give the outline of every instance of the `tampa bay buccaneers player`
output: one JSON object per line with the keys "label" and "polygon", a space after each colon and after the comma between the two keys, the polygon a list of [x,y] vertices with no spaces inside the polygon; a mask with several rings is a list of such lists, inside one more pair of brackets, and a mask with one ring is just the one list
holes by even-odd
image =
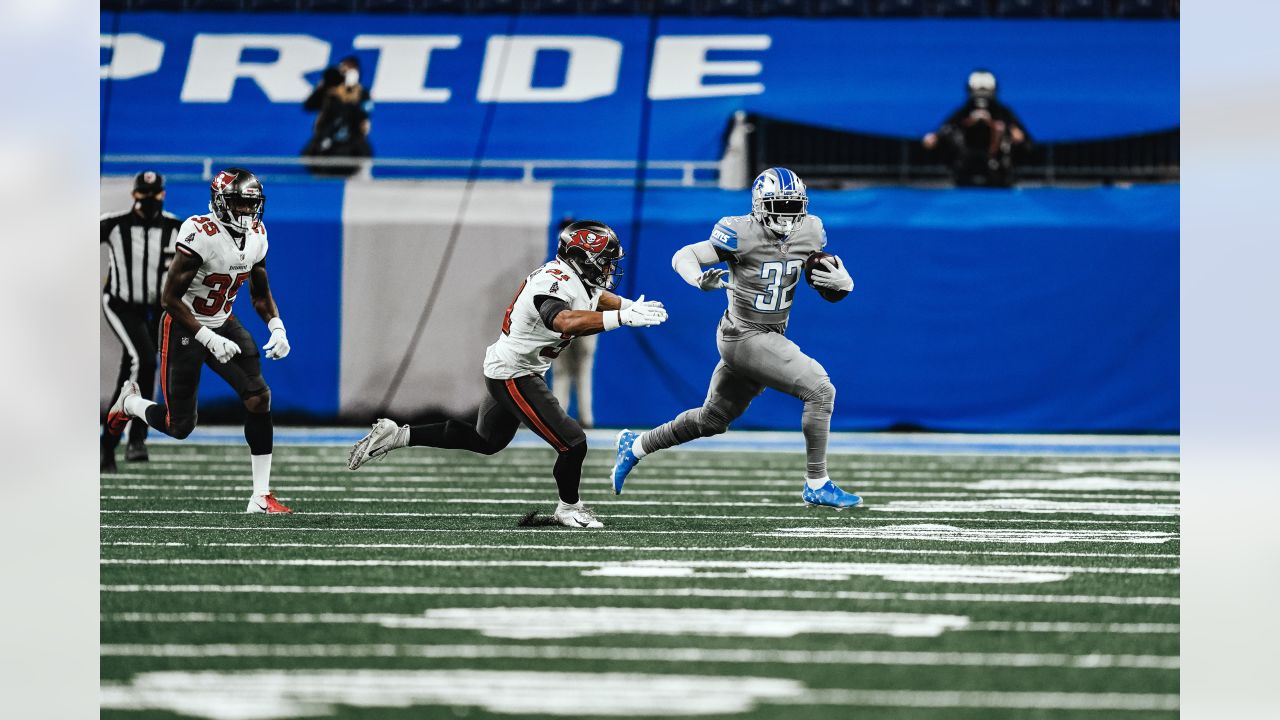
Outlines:
{"label": "tampa bay buccaneers player", "polygon": [[582,464],[587,452],[586,436],[578,423],[567,415],[546,384],[544,377],[553,359],[577,337],[613,330],[623,326],[642,327],[660,325],[668,316],[660,301],[627,300],[611,292],[623,251],[616,233],[603,222],[585,220],[572,223],[560,232],[556,257],[533,271],[520,286],[503,319],[498,340],[487,348],[483,369],[488,394],[482,402],[475,425],[454,420],[420,426],[398,425],[390,419],[379,419],[368,434],[352,447],[348,467],[353,470],[400,447],[417,446],[462,449],[491,456],[508,446],[521,421],[559,452],[553,471],[560,498],[552,520],[571,528],[601,528],[604,523],[580,501],[579,490]]}
{"label": "tampa bay buccaneers player", "polygon": [[275,499],[270,488],[273,436],[269,389],[261,373],[259,353],[254,341],[231,310],[239,288],[248,279],[253,308],[270,329],[270,339],[263,348],[268,359],[287,357],[291,347],[269,286],[266,267],[267,233],[262,217],[266,200],[260,180],[243,168],[228,168],[218,173],[211,182],[210,214],[189,217],[181,226],[175,242],[175,253],[161,295],[161,382],[164,404],[147,401],[135,383],[127,381],[107,417],[108,430],[118,435],[130,418],[139,418],[157,430],[178,439],[186,438],[196,426],[198,389],[202,365],[207,364],[237,392],[246,409],[245,434],[251,456],[253,490],[246,513],[287,513],[291,511]]}

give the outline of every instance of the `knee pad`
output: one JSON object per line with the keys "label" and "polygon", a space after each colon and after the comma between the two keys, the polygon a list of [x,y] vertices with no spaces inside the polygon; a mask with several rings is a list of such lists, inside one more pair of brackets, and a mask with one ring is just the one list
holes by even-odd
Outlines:
{"label": "knee pad", "polygon": [[559,453],[561,457],[575,457],[585,459],[588,447],[586,441],[584,440],[580,442],[572,445],[565,450]]}
{"label": "knee pad", "polygon": [[703,437],[706,437],[725,433],[729,426],[729,419],[720,413],[711,408],[704,407],[700,415],[699,428]]}
{"label": "knee pad", "polygon": [[271,399],[271,394],[269,388],[264,388],[261,392],[246,396],[242,400],[245,407],[248,412],[261,414],[270,412],[271,407],[270,403]]}

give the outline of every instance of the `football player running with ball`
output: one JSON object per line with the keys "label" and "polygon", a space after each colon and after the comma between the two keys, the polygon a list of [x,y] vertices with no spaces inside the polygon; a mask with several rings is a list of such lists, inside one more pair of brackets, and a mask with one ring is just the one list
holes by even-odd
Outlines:
{"label": "football player running with ball", "polygon": [[370,433],[354,445],[348,461],[352,470],[395,449],[411,446],[463,449],[487,455],[495,454],[509,445],[521,421],[560,453],[553,469],[560,499],[553,516],[555,523],[574,528],[601,528],[604,523],[579,500],[581,469],[587,450],[586,436],[578,423],[565,413],[543,379],[553,359],[577,337],[613,330],[623,326],[641,327],[656,326],[668,318],[660,301],[627,300],[611,292],[623,251],[616,233],[602,222],[586,220],[572,223],[560,232],[556,257],[528,274],[506,311],[497,341],[487,348],[483,369],[488,395],[483,399],[475,425],[455,420],[419,426],[399,425],[388,419],[378,419]]}
{"label": "football player running with ball", "polygon": [[[806,504],[843,509],[860,505],[863,499],[840,488],[828,478],[826,459],[829,425],[836,391],[824,369],[784,335],[794,294],[809,256],[825,246],[826,236],[820,217],[807,214],[808,199],[805,185],[792,171],[780,167],[764,170],[752,184],[752,214],[722,218],[714,227],[710,239],[685,246],[674,255],[671,265],[691,285],[705,291],[729,288],[729,307],[718,325],[717,344],[721,357],[713,372],[703,406],[683,412],[674,419],[646,433],[619,432],[612,478],[615,493],[620,494],[628,474],[645,455],[699,438],[724,433],[730,425],[767,386],[803,400],[802,429],[807,451],[807,473],[801,497]],[[833,300],[852,290],[853,282],[838,257],[823,256],[811,275],[814,286]],[[730,269],[701,269],[726,261]]]}
{"label": "football player running with ball", "polygon": [[182,224],[174,244],[176,251],[161,293],[161,385],[165,404],[153,403],[142,396],[136,383],[126,381],[119,398],[108,415],[108,430],[118,434],[130,418],[140,418],[149,426],[179,440],[189,436],[197,422],[197,394],[203,365],[207,364],[237,392],[247,411],[244,432],[251,454],[253,490],[246,513],[285,513],[292,512],[273,497],[270,488],[273,436],[269,389],[261,373],[259,352],[252,338],[231,311],[238,289],[247,278],[254,309],[270,329],[270,338],[264,348],[267,358],[280,359],[288,355],[291,347],[269,286],[265,262],[268,246],[266,229],[261,220],[265,204],[262,186],[255,174],[240,168],[227,168],[216,175],[211,184],[210,215],[191,216]]}

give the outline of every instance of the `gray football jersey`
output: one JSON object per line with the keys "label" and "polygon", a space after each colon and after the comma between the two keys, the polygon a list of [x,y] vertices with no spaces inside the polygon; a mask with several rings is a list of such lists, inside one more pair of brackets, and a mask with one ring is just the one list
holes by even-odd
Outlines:
{"label": "gray football jersey", "polygon": [[826,234],[821,219],[815,215],[808,215],[799,229],[784,238],[778,238],[749,214],[721,218],[714,227],[710,239],[721,257],[729,262],[731,277],[729,312],[732,317],[749,322],[770,325],[783,325],[787,323],[797,284],[803,281],[804,261],[809,254],[826,246]]}

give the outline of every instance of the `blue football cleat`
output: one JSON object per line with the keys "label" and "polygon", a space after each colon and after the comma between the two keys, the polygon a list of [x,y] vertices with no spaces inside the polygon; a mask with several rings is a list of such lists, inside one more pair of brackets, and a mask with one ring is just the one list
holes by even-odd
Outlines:
{"label": "blue football cleat", "polygon": [[632,447],[635,441],[639,437],[639,433],[624,429],[618,433],[616,444],[617,451],[615,463],[612,472],[612,481],[615,495],[620,495],[627,476],[640,459],[636,457],[632,451]]}
{"label": "blue football cleat", "polygon": [[806,484],[802,492],[802,499],[807,505],[832,507],[838,509],[845,509],[859,506],[863,502],[861,497],[843,490],[829,480],[821,488],[813,489]]}

